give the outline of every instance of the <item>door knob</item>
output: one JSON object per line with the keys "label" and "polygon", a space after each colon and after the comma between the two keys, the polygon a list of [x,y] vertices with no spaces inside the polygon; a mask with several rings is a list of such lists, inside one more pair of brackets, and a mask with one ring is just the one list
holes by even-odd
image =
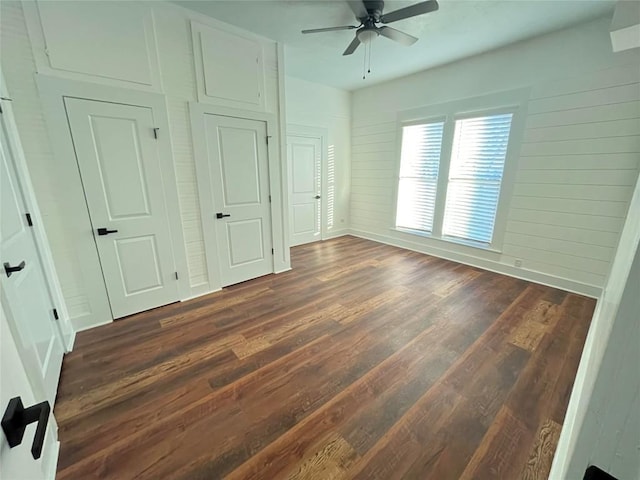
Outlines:
{"label": "door knob", "polygon": [[322,197],[320,195],[316,195],[315,198],[315,199],[319,199]]}
{"label": "door knob", "polygon": [[100,227],[102,228],[98,228],[97,231],[99,236],[107,235],[112,233],[116,233],[119,231],[116,229],[112,230],[106,229],[108,228]]}
{"label": "door knob", "polygon": [[232,215],[228,214],[224,214],[220,212],[216,213],[216,219],[221,219],[225,217],[229,217]]}
{"label": "door knob", "polygon": [[33,443],[31,448],[31,452],[34,459],[39,459],[41,455],[50,411],[50,405],[48,401],[41,402],[25,409],[23,405],[20,397],[14,397],[10,401],[8,406],[2,418],[1,425],[10,447],[12,448],[21,444],[23,439],[26,426],[32,423],[37,422],[36,430]]}
{"label": "door knob", "polygon": [[19,265],[15,266],[11,266],[10,263],[6,262],[4,264],[4,269],[7,277],[11,277],[12,273],[18,272],[24,269],[25,265],[25,261],[22,261]]}

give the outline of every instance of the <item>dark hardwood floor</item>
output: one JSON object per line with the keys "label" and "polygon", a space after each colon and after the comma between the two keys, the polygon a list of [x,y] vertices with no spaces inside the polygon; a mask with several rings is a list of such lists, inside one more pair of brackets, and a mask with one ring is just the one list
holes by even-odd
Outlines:
{"label": "dark hardwood floor", "polygon": [[263,277],[197,299],[152,310],[79,334],[74,351],[65,358],[56,409],[61,445],[58,479],[192,479],[319,479],[342,478],[375,479],[547,479],[595,300],[455,263],[352,237],[344,238],[293,248],[291,272]]}

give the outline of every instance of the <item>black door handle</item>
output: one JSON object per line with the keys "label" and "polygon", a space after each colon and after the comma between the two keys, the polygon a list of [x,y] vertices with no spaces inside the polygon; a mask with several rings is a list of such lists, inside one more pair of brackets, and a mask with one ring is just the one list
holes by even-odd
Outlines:
{"label": "black door handle", "polygon": [[319,199],[322,197],[320,195],[316,195],[315,198],[315,199]]}
{"label": "black door handle", "polygon": [[1,425],[10,447],[12,448],[21,444],[23,439],[26,426],[37,421],[37,425],[33,443],[31,448],[31,452],[34,459],[39,459],[41,455],[50,411],[50,405],[48,401],[41,402],[25,409],[23,405],[20,397],[14,397],[10,401],[8,406],[2,418]]}
{"label": "black door handle", "polygon": [[216,213],[216,219],[221,219],[225,217],[229,217],[232,215],[228,214],[224,214],[220,212]]}
{"label": "black door handle", "polygon": [[106,228],[102,227],[97,229],[98,235],[103,236],[103,235],[107,235],[112,233],[116,233],[119,231],[115,229],[113,231]]}
{"label": "black door handle", "polygon": [[18,265],[13,267],[7,262],[4,263],[4,269],[7,277],[10,277],[14,272],[18,272],[24,269],[25,267],[25,261],[23,261]]}

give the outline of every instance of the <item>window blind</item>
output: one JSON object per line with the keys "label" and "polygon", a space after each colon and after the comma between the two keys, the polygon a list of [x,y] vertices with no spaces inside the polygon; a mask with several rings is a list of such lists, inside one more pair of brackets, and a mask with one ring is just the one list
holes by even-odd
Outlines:
{"label": "window blind", "polygon": [[449,174],[443,229],[443,235],[487,244],[491,244],[510,131],[513,113],[501,114],[456,120]]}
{"label": "window blind", "polygon": [[404,126],[402,132],[402,139],[401,162],[398,189],[398,199],[396,217],[396,226],[409,229],[427,232],[432,232],[433,222],[444,122],[435,122],[426,124]]}

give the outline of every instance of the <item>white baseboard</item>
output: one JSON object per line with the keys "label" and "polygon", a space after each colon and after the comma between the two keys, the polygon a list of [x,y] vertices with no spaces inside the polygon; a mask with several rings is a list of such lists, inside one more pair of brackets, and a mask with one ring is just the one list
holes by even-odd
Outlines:
{"label": "white baseboard", "polygon": [[338,230],[333,230],[327,233],[322,240],[327,240],[343,236],[349,235],[350,233],[350,229],[340,229]]}
{"label": "white baseboard", "polygon": [[[207,289],[205,290],[199,291],[201,290],[195,290],[196,293],[186,298],[180,300],[180,302],[184,302],[204,296],[213,293],[217,292],[222,290],[222,288],[218,288],[216,289],[210,290],[207,284]],[[192,292],[194,291],[192,288]]]}
{"label": "white baseboard", "polygon": [[438,257],[501,274],[544,285],[597,299],[601,295],[602,289],[593,285],[589,285],[567,279],[557,277],[540,272],[514,267],[497,262],[455,252],[451,252],[440,249],[433,249],[424,245],[410,241],[397,239],[392,237],[354,229],[350,229],[349,233],[354,236]]}

